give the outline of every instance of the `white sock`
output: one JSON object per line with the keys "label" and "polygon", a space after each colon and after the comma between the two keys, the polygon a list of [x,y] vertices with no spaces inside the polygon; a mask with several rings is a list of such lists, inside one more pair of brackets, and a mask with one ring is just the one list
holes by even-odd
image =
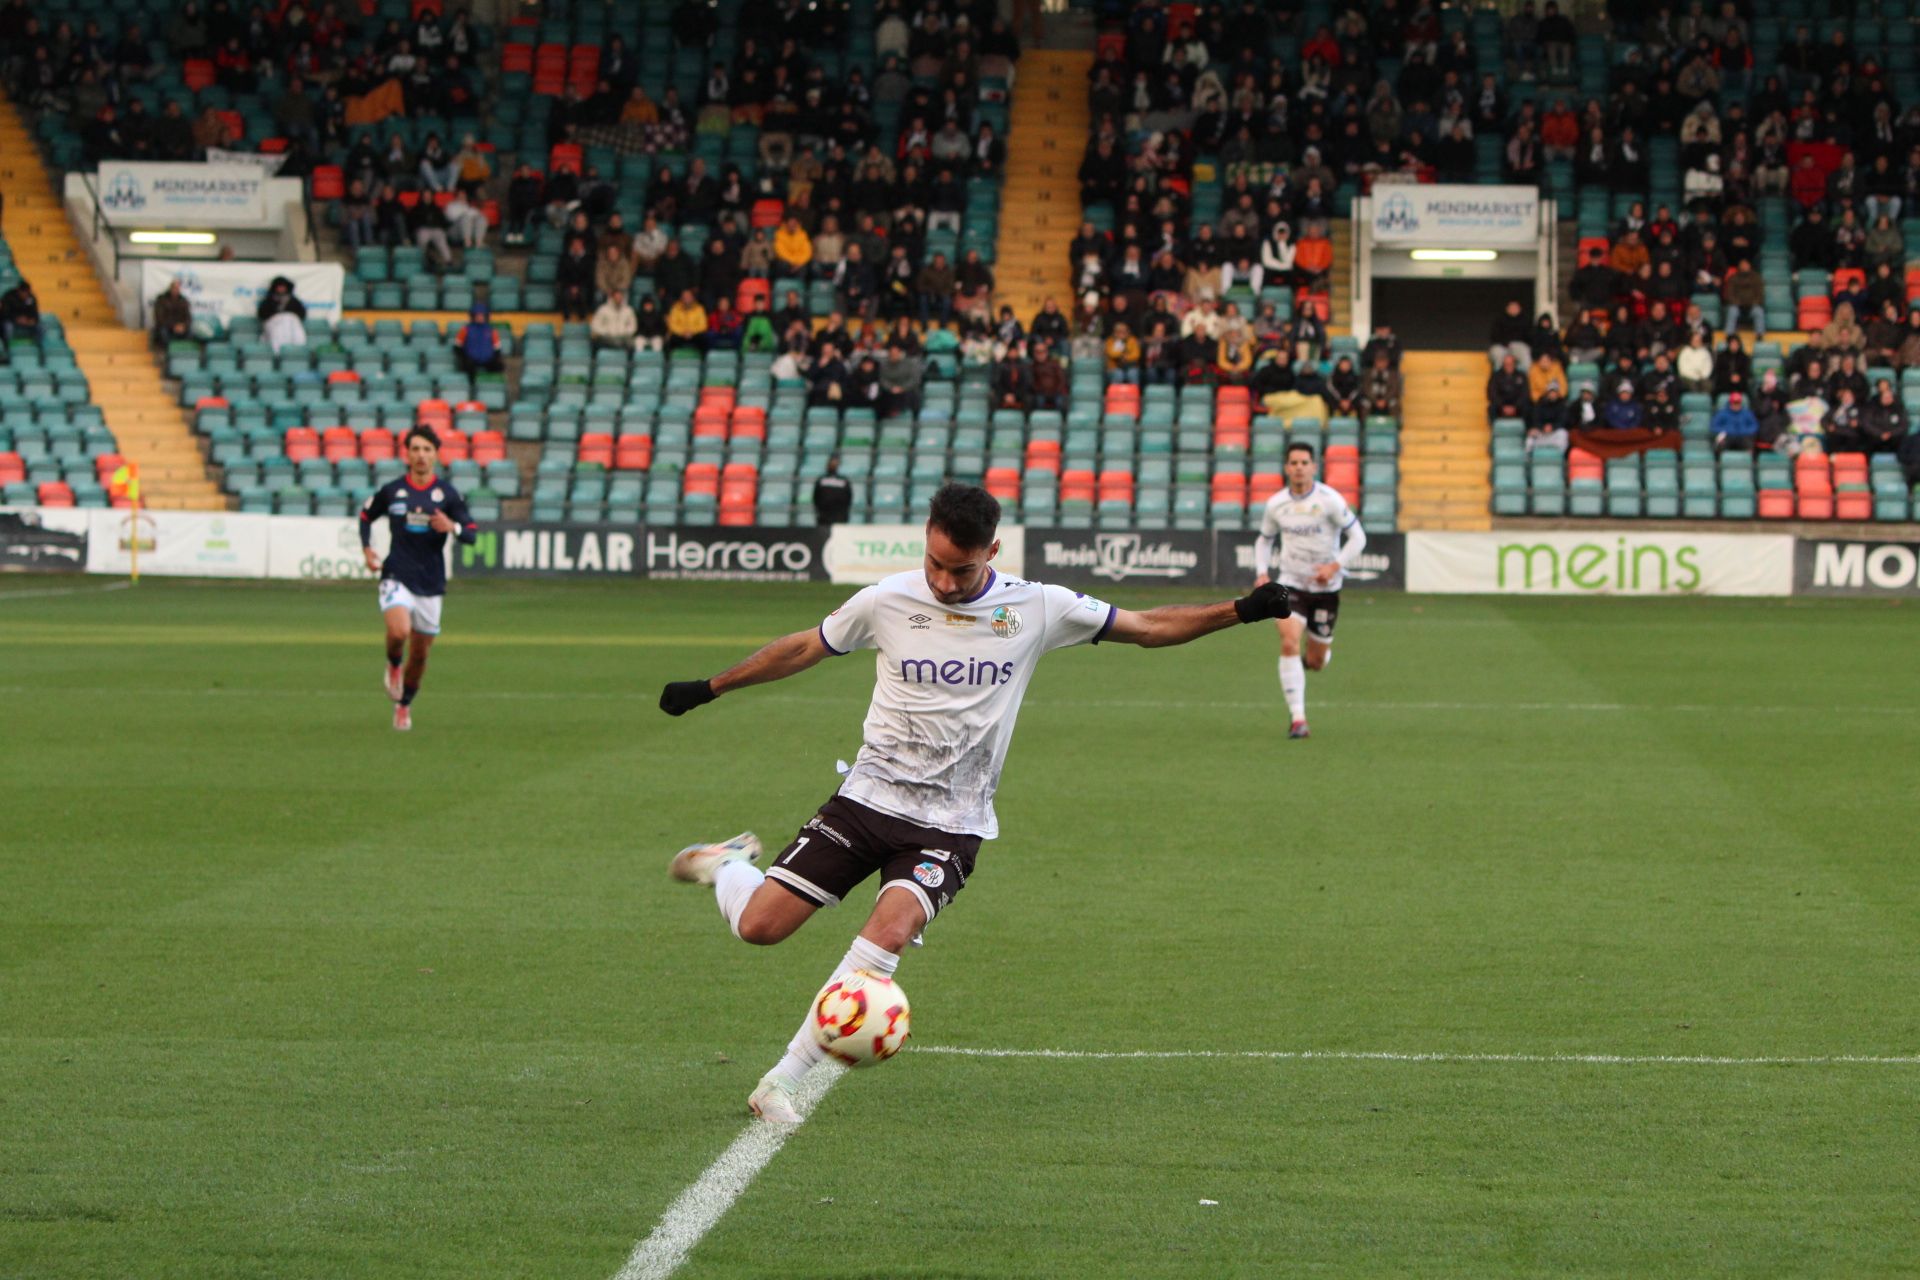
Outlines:
{"label": "white sock", "polygon": [[1292,721],[1301,721],[1305,719],[1306,674],[1302,660],[1299,656],[1281,656],[1278,662],[1279,678]]}
{"label": "white sock", "polygon": [[714,887],[718,907],[737,938],[740,918],[753,894],[765,880],[764,873],[745,859],[734,859],[720,864],[714,875]]}
{"label": "white sock", "polygon": [[[784,1057],[769,1073],[784,1078],[788,1084],[797,1086],[810,1068],[828,1056],[814,1040],[810,1027],[811,1009],[790,1043]],[[838,978],[855,969],[865,969],[891,978],[899,963],[900,957],[863,938],[857,937],[828,980]]]}

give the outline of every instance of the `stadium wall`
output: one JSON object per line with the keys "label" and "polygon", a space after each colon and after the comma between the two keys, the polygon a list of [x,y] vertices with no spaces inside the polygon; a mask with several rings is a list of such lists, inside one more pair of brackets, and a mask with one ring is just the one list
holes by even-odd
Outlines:
{"label": "stadium wall", "polygon": [[[1897,596],[1920,593],[1920,541],[1635,531],[1616,524],[1587,530],[1376,534],[1347,578],[1348,589],[1515,595]],[[450,550],[450,570],[465,577],[624,577],[666,580],[865,583],[918,566],[924,549],[918,525],[842,525],[834,529],[695,526],[504,524],[484,529],[475,545]],[[20,507],[0,509],[0,571],[127,574],[136,535],[142,574],[321,581],[369,580],[354,519],[225,513]],[[1142,583],[1243,590],[1253,580],[1253,531],[1107,530],[1009,525],[1001,528],[1001,571],[1100,592]],[[375,548],[383,547],[387,531],[375,528]]]}

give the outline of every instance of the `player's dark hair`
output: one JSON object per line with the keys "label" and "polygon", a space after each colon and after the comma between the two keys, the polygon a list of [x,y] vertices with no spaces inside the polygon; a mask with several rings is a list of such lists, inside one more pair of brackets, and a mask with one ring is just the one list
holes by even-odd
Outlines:
{"label": "player's dark hair", "polygon": [[994,540],[1001,511],[999,501],[985,490],[976,486],[957,483],[947,483],[935,494],[930,504],[928,524],[939,529],[958,546],[970,550],[988,547]]}
{"label": "player's dark hair", "polygon": [[408,431],[402,445],[409,445],[414,438],[423,438],[437,450],[441,447],[441,442],[437,433],[431,426],[424,424],[417,424]]}
{"label": "player's dark hair", "polygon": [[1303,441],[1289,444],[1285,453],[1289,456],[1296,451],[1304,451],[1312,459],[1317,455],[1313,445]]}

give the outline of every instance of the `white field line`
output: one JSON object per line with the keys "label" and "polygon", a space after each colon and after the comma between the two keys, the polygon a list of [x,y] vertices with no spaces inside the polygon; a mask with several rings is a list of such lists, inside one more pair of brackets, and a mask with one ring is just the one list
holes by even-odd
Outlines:
{"label": "white field line", "polygon": [[912,1047],[911,1053],[992,1059],[1039,1059],[1111,1061],[1212,1059],[1223,1060],[1565,1065],[1644,1066],[1920,1066],[1920,1055],[1896,1056],[1846,1055],[1790,1056],[1632,1055],[1587,1053],[1493,1053],[1306,1050],[1274,1051],[1191,1050],[1183,1051],[1101,1051],[993,1048],[933,1045]]}
{"label": "white field line", "polygon": [[[799,1126],[778,1125],[755,1119],[694,1183],[689,1186],[666,1211],[650,1235],[638,1243],[613,1280],[664,1280],[682,1265],[693,1248],[741,1196]],[[796,1102],[803,1121],[845,1070],[829,1062],[809,1073],[796,1092]]]}
{"label": "white field line", "polygon": [[75,587],[12,591],[0,591],[0,603],[22,600],[42,599],[81,595],[92,595],[127,589],[134,585],[129,581],[113,581],[105,584]]}
{"label": "white field line", "polygon": [[[1828,705],[1571,702],[1531,702],[1315,699],[1316,707],[1366,711],[1461,713],[1712,714],[1737,713],[1804,716],[1913,716],[1920,708],[1897,705]],[[0,685],[0,695],[40,694],[147,698],[162,697],[199,698],[295,698],[369,700],[363,691],[340,688],[303,690],[242,687],[131,690],[116,686],[48,686]],[[593,701],[658,702],[658,693],[647,690],[433,690],[433,700],[518,701]],[[1271,712],[1281,705],[1278,700],[1089,699],[1041,699],[1035,705],[1152,710],[1243,710]],[[746,694],[740,701],[855,707],[858,698],[785,694]]]}

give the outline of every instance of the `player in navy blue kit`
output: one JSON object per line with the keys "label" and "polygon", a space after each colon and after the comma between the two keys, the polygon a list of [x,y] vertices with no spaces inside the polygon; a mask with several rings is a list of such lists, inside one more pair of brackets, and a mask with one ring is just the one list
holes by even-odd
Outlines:
{"label": "player in navy blue kit", "polygon": [[[449,533],[466,545],[474,542],[478,531],[461,493],[437,471],[439,439],[429,426],[416,426],[406,435],[408,474],[377,489],[363,508],[358,526],[368,567],[379,574],[379,602],[385,620],[387,665],[384,675],[385,690],[395,704],[393,727],[401,732],[411,729],[410,706],[421,684],[430,648],[440,631],[442,604],[446,588],[445,547]],[[370,544],[374,523],[383,517],[389,521],[392,541],[384,562]]]}

